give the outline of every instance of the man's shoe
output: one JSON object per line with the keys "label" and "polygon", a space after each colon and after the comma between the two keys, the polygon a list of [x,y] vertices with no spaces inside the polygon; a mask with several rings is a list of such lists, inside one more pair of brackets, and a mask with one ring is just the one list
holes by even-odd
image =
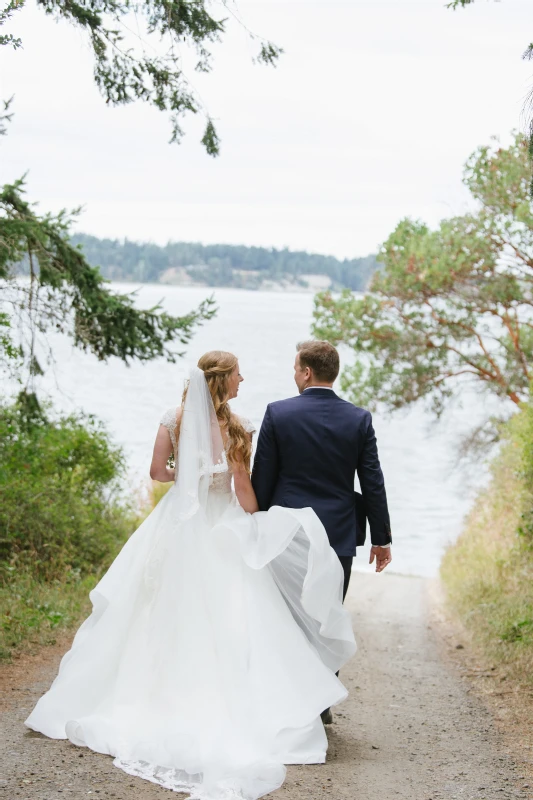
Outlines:
{"label": "man's shoe", "polygon": [[328,725],[333,723],[333,716],[330,708],[327,709],[321,713],[321,718],[324,725]]}

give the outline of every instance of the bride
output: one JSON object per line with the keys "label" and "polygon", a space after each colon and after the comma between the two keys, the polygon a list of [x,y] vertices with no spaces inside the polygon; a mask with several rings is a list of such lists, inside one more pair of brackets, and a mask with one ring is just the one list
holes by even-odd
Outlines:
{"label": "bride", "polygon": [[[24,724],[52,738],[64,739],[114,757],[114,764],[126,772],[199,800],[255,800],[282,785],[287,764],[323,763],[326,757],[327,741],[320,713],[348,695],[335,673],[356,651],[349,616],[342,604],[343,570],[314,511],[276,507],[259,513],[250,478],[253,425],[232,413],[227,401],[236,396],[241,380],[237,357],[217,350],[204,355],[193,370],[180,407],[165,413],[156,439],[151,474],[154,479],[175,483],[126,544],[91,594],[93,612],[80,627],[49,691],[40,700]],[[176,471],[166,466],[173,453]]]}

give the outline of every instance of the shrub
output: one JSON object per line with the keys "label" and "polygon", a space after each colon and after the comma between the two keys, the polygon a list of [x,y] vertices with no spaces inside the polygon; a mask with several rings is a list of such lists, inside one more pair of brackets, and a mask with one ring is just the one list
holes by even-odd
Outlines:
{"label": "shrub", "polygon": [[120,501],[118,495],[119,482],[124,473],[124,458],[121,450],[112,444],[103,426],[92,417],[79,414],[51,419],[42,414],[28,418],[23,408],[15,404],[0,406],[0,565],[3,581],[10,580],[8,567],[29,568],[36,577],[53,580],[69,569],[77,570],[83,575],[99,569],[110,562],[131,531],[134,522],[131,510]]}

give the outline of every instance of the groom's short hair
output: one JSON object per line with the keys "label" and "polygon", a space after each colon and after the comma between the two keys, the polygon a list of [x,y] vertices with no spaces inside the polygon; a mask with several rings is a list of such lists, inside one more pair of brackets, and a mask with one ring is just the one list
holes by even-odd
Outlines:
{"label": "groom's short hair", "polygon": [[317,380],[329,383],[333,383],[338,375],[340,367],[340,361],[338,352],[335,347],[326,341],[316,340],[303,341],[297,345],[299,356],[300,366],[305,367],[309,367],[313,372]]}

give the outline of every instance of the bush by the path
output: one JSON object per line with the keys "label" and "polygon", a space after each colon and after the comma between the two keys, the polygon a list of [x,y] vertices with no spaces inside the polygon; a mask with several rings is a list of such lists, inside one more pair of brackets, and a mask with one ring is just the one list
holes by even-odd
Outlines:
{"label": "bush by the path", "polygon": [[28,418],[21,407],[12,405],[0,407],[0,609],[2,616],[0,635],[0,657],[5,657],[24,643],[42,643],[50,640],[55,630],[75,625],[89,608],[87,593],[110,563],[136,525],[135,513],[120,498],[118,489],[124,468],[123,452],[111,443],[103,427],[92,418],[80,415],[48,419],[44,416]]}
{"label": "bush by the path", "polygon": [[507,424],[504,443],[492,466],[492,479],[487,489],[479,494],[460,538],[447,552],[442,563],[441,574],[451,604],[473,636],[493,663],[504,668],[509,678],[522,686],[533,687],[533,406],[531,402]]}

